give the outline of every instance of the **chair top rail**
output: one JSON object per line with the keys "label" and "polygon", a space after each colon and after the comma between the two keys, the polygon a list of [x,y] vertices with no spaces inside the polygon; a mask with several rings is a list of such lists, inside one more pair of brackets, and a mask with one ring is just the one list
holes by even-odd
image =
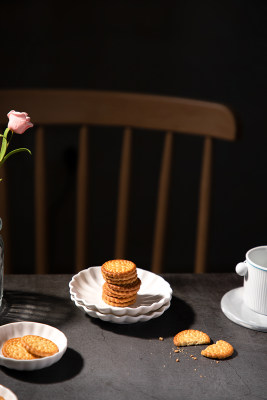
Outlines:
{"label": "chair top rail", "polygon": [[20,111],[26,111],[31,117],[34,124],[49,125],[81,124],[111,126],[128,126],[134,128],[169,131],[176,133],[185,133],[210,136],[214,138],[232,141],[236,139],[236,125],[234,115],[228,107],[222,104],[198,100],[164,96],[116,92],[83,90],[17,89],[0,90],[0,124],[7,124],[6,114],[12,109]]}

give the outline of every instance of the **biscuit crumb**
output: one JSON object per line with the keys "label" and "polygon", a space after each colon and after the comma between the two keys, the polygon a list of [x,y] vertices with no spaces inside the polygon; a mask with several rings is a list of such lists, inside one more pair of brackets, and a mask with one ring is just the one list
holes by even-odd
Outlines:
{"label": "biscuit crumb", "polygon": [[163,337],[159,337],[159,340],[162,341],[165,339]]}
{"label": "biscuit crumb", "polygon": [[177,353],[181,351],[179,349],[175,349],[174,352]]}
{"label": "biscuit crumb", "polygon": [[177,357],[176,362],[179,362],[179,359]]}

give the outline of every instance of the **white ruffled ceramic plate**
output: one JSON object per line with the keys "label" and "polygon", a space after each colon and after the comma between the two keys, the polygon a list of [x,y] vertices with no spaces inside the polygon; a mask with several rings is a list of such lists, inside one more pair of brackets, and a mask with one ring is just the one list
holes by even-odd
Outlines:
{"label": "white ruffled ceramic plate", "polygon": [[136,302],[132,305],[125,308],[109,306],[102,299],[102,288],[104,281],[101,272],[101,267],[90,267],[90,268],[83,270],[73,277],[69,284],[70,290],[70,294],[73,296],[74,300],[85,306],[92,311],[99,312],[103,314],[112,314],[118,316],[126,315],[131,316],[143,315],[153,311],[156,311],[164,305],[170,302],[172,295],[172,290],[168,282],[167,282],[161,277],[151,272],[138,268],[137,269],[137,274],[141,281],[141,286],[138,292]]}
{"label": "white ruffled ceramic plate", "polygon": [[17,396],[9,389],[1,385],[0,386],[0,396],[1,396],[6,400],[18,400]]}
{"label": "white ruffled ceramic plate", "polygon": [[94,318],[98,318],[102,320],[119,324],[130,324],[140,322],[148,321],[148,320],[156,318],[162,315],[170,306],[170,302],[169,302],[165,304],[157,310],[155,311],[148,312],[147,314],[143,314],[134,316],[126,315],[119,316],[112,314],[103,314],[100,312],[92,310],[88,308],[74,299],[71,295],[72,302],[73,300],[75,304],[78,308]]}
{"label": "white ruffled ceramic plate", "polygon": [[1,349],[5,341],[9,339],[17,337],[21,337],[25,335],[36,335],[41,336],[50,340],[54,342],[59,348],[59,352],[51,356],[37,359],[29,360],[18,360],[10,358],[4,357],[1,350],[0,356],[0,365],[11,369],[20,370],[36,370],[44,368],[50,366],[60,360],[67,348],[67,339],[65,335],[59,330],[51,326],[45,324],[25,321],[19,322],[7,324],[0,327],[0,345]]}

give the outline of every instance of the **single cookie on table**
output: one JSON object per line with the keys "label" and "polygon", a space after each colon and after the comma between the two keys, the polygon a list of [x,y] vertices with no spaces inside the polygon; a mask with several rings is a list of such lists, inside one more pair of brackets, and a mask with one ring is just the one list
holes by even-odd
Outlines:
{"label": "single cookie on table", "polygon": [[36,356],[46,357],[47,356],[51,356],[55,354],[59,351],[58,346],[52,341],[43,337],[35,335],[26,335],[21,338],[21,340],[23,345],[26,349],[27,351]]}
{"label": "single cookie on table", "polygon": [[105,303],[112,306],[119,307],[126,307],[134,304],[136,300],[136,295],[126,299],[124,297],[123,299],[109,296],[102,292],[102,298]]}
{"label": "single cookie on table", "polygon": [[173,341],[176,346],[186,346],[195,345],[208,344],[210,343],[210,339],[208,335],[207,334],[203,332],[198,330],[188,329],[189,330],[184,330],[175,335]]}
{"label": "single cookie on table", "polygon": [[132,262],[127,260],[117,259],[115,260],[110,260],[104,263],[101,268],[102,276],[103,274],[104,279],[108,278],[117,281],[121,281],[128,280],[132,278],[136,275],[136,265]]}
{"label": "single cookie on table", "polygon": [[38,359],[39,357],[34,355],[27,351],[27,350],[23,345],[20,337],[16,338],[12,338],[7,340],[3,345],[2,349],[2,353],[4,357],[11,358],[19,360],[29,360]]}
{"label": "single cookie on table", "polygon": [[227,342],[223,340],[220,340],[216,342],[216,343],[209,346],[205,349],[201,351],[201,355],[206,356],[204,357],[219,359],[224,359],[229,357],[234,353],[234,349],[232,345]]}

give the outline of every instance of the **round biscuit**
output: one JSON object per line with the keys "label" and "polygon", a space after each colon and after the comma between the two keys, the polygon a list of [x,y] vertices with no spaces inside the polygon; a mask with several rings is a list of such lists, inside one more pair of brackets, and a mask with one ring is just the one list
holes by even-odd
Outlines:
{"label": "round biscuit", "polygon": [[123,301],[118,302],[118,299],[108,296],[103,293],[102,294],[102,298],[105,303],[112,306],[119,307],[126,307],[135,303],[136,299],[136,296],[134,296],[131,300],[125,301],[121,302]]}
{"label": "round biscuit", "polygon": [[40,358],[28,352],[26,348],[24,347],[22,343],[21,338],[17,337],[19,338],[12,338],[6,341],[3,345],[2,349],[2,353],[4,357],[11,358],[19,360],[30,360]]}
{"label": "round biscuit", "polygon": [[209,346],[205,349],[201,351],[201,355],[202,355],[209,358],[224,359],[229,357],[234,353],[234,349],[232,345],[227,342],[223,340],[220,340],[216,342],[216,343]]}
{"label": "round biscuit", "polygon": [[136,292],[140,289],[141,283],[141,281],[138,277],[134,282],[122,286],[109,283],[107,283],[107,286],[109,290],[115,293],[120,292],[120,293],[125,292],[129,293],[130,292]]}
{"label": "round biscuit", "polygon": [[176,334],[173,340],[173,341],[176,346],[186,346],[204,344],[208,344],[210,343],[210,339],[208,335],[207,334],[203,332],[198,330],[188,329],[189,330],[184,330]]}
{"label": "round biscuit", "polygon": [[137,285],[133,286],[133,289],[128,289],[124,287],[126,286],[113,285],[106,282],[105,282],[103,286],[103,290],[107,292],[111,293],[111,296],[119,297],[123,297],[133,295],[137,293],[139,289],[140,285]]}
{"label": "round biscuit", "polygon": [[114,274],[108,273],[103,270],[101,270],[102,274],[103,277],[106,278],[112,279],[116,281],[120,281],[129,280],[135,276],[137,280],[137,274],[136,270],[126,274]]}
{"label": "round biscuit", "polygon": [[115,260],[110,260],[106,262],[102,265],[101,270],[103,272],[107,275],[118,277],[126,276],[130,275],[134,272],[136,271],[136,265],[132,262],[127,260],[117,259]]}
{"label": "round biscuit", "polygon": [[129,280],[131,277],[136,276],[137,276],[137,272],[136,271],[132,271],[132,272],[126,274],[112,273],[108,273],[104,270],[101,270],[103,278],[104,277],[105,279],[105,277],[116,280]]}
{"label": "round biscuit", "polygon": [[110,284],[116,285],[119,286],[126,286],[130,284],[131,284],[137,280],[137,275],[135,274],[125,279],[119,279],[111,277],[103,276],[105,281]]}
{"label": "round biscuit", "polygon": [[103,291],[102,294],[104,297],[110,301],[117,303],[124,303],[135,300],[136,298],[136,294],[129,296],[126,298],[119,298],[115,296],[110,295],[107,293]]}
{"label": "round biscuit", "polygon": [[136,296],[137,291],[131,292],[124,292],[126,291],[120,292],[114,292],[110,291],[108,287],[106,282],[103,286],[103,293],[111,297],[115,297],[119,299],[128,299],[134,296]]}
{"label": "round biscuit", "polygon": [[24,347],[31,353],[38,356],[44,357],[53,355],[59,351],[59,350],[56,344],[50,340],[36,335],[26,335],[21,338]]}

